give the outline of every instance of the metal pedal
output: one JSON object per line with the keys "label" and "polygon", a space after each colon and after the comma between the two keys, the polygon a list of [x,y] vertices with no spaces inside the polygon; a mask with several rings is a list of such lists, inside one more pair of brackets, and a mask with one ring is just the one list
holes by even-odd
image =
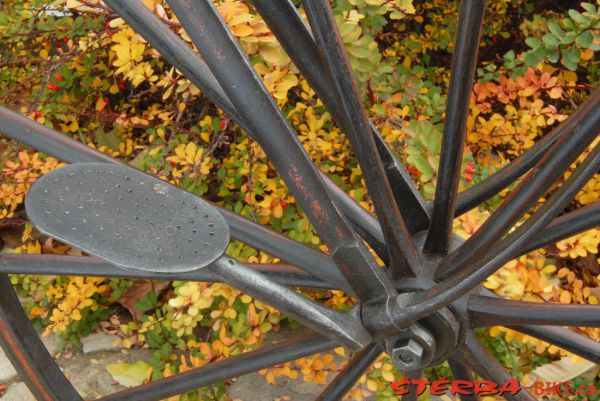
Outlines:
{"label": "metal pedal", "polygon": [[209,265],[224,253],[229,242],[229,228],[222,215],[212,206],[198,197],[153,177],[123,166],[97,163],[80,163],[52,171],[40,178],[30,189],[25,201],[27,215],[40,231],[61,241],[121,267],[163,273],[192,271]]}

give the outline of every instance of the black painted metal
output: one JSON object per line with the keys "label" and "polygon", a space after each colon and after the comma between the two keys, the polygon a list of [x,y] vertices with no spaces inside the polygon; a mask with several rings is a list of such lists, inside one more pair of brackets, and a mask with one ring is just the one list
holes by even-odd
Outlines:
{"label": "black painted metal", "polygon": [[560,177],[597,136],[600,129],[600,113],[594,112],[600,105],[600,90],[596,90],[590,97],[590,102],[586,103],[585,109],[571,117],[574,121],[568,123],[560,138],[554,143],[543,158],[534,166],[532,170],[494,213],[483,225],[480,229],[444,260],[439,278],[446,278],[450,273],[456,272],[485,255],[492,245],[510,229]]}
{"label": "black painted metal", "polygon": [[[483,378],[494,382],[501,386],[513,378],[500,364],[481,344],[474,334],[469,334],[464,346],[458,349],[455,358],[456,359]],[[517,394],[513,396],[506,394],[505,397],[508,401],[536,401],[536,398],[526,390],[522,390]]]}
{"label": "black painted metal", "polygon": [[20,375],[26,382],[33,395],[40,401],[84,401],[62,373],[47,350],[24,312],[19,299],[13,288],[8,275],[0,273],[0,344]]}
{"label": "black painted metal", "polygon": [[142,386],[122,391],[102,398],[98,401],[159,401],[175,395],[186,393],[228,379],[243,375],[310,355],[330,350],[338,346],[334,341],[319,335],[310,335],[260,348],[256,350],[232,357],[164,379],[148,383]]}
{"label": "black painted metal", "polygon": [[[409,388],[409,393],[405,395],[402,396],[401,401],[418,401],[417,386],[412,384]],[[409,372],[406,373],[406,377],[412,379],[422,379],[424,375],[424,372],[421,368],[421,370]]]}
{"label": "black painted metal", "polygon": [[209,204],[200,198],[158,179],[122,166],[103,163],[78,163],[49,172],[35,182],[31,187],[25,202],[27,216],[41,232],[125,269],[135,269],[160,273],[181,273],[200,269],[209,265],[224,253],[229,243],[229,229],[221,214]]}
{"label": "black painted metal", "polygon": [[223,257],[210,266],[211,270],[225,282],[254,297],[266,303],[274,306],[283,312],[290,315],[300,322],[354,350],[362,349],[372,341],[371,337],[362,324],[356,310],[344,314],[327,308],[292,290],[274,283],[258,272],[247,268],[228,257]]}
{"label": "black painted metal", "polygon": [[377,343],[369,346],[352,358],[346,366],[314,401],[335,401],[342,400],[346,393],[351,390],[356,383],[382,353],[381,347]]}
{"label": "black painted metal", "polygon": [[[213,204],[223,216],[229,225],[232,237],[271,254],[286,262],[291,263],[341,289],[347,289],[352,293],[346,281],[335,266],[330,257],[249,220],[226,209]],[[0,105],[0,131],[4,135],[68,163],[94,162],[120,164],[121,162],[70,138],[5,108]]]}
{"label": "black painted metal", "polygon": [[432,213],[431,222],[423,252],[430,253],[446,254],[452,242],[452,226],[455,214],[456,202],[461,174],[461,165],[467,127],[467,120],[477,61],[481,30],[485,8],[486,0],[461,0],[457,35],[455,41],[455,52],[453,58],[443,137],[434,203]]}
{"label": "black painted metal", "polygon": [[[362,168],[379,219],[372,216],[314,166],[289,125],[209,0],[172,0],[168,1],[204,59],[139,1],[105,0],[174,66],[260,143],[331,251],[328,256],[219,207],[233,237],[303,269],[285,265],[244,265],[223,256],[201,270],[174,272],[175,262],[164,266],[165,270],[121,268],[95,259],[45,255],[0,255],[0,272],[105,276],[169,280],[222,281],[233,285],[334,338],[311,337],[271,346],[104,398],[105,401],[157,400],[313,353],[324,351],[342,343],[356,349],[364,348],[319,399],[340,399],[381,352],[375,341],[423,325],[441,341],[452,329],[455,340],[445,353],[456,376],[470,381],[469,369],[492,381],[508,381],[508,373],[487,353],[471,333],[463,342],[469,318],[472,327],[501,324],[564,348],[590,360],[600,363],[600,343],[563,328],[539,325],[599,325],[597,306],[536,304],[469,294],[487,277],[512,258],[599,225],[599,202],[555,218],[600,166],[600,146],[596,147],[575,171],[528,220],[511,233],[507,233],[600,133],[600,90],[593,93],[571,116],[514,161],[471,189],[456,194],[466,115],[485,0],[463,1],[452,74],[438,187],[425,251],[438,254],[430,258],[413,245],[413,234],[422,243],[430,223],[429,208],[363,109],[327,0],[303,0],[312,30],[311,34],[291,1],[252,0],[255,7],[351,141]],[[0,340],[39,400],[81,400],[52,361],[28,323],[4,274],[0,278],[0,323]],[[72,139],[0,107],[0,130],[7,136],[70,163],[111,163],[128,172],[150,178]],[[475,235],[444,258],[451,236],[451,217],[467,212],[519,179],[530,170],[518,187]],[[339,288],[358,296],[361,301],[350,314],[336,313],[303,297],[284,286]],[[390,272],[387,277],[374,261],[362,239],[383,259]],[[532,401],[527,392],[510,399]],[[414,393],[402,398],[406,401],[417,400]],[[57,236],[65,227],[47,231]],[[394,286],[409,292],[397,295]],[[408,374],[420,378],[422,371]],[[490,294],[480,288],[477,294]]]}
{"label": "black painted metal", "polygon": [[276,305],[283,312],[354,349],[364,348],[370,341],[370,337],[356,316],[346,316],[322,306],[287,288],[274,283],[260,273],[222,255],[227,248],[229,237],[226,223],[218,211],[201,199],[163,181],[120,165],[101,163],[79,163],[52,171],[33,184],[25,203],[28,216],[39,230],[59,240],[105,260],[125,270],[130,269],[156,273],[182,273],[206,268],[227,283],[269,304]]}
{"label": "black painted metal", "polygon": [[[382,322],[382,327],[400,327],[412,324],[412,322],[431,313],[443,305],[447,305],[475,288],[517,253],[520,245],[529,243],[566,205],[598,170],[600,163],[600,144],[593,150],[559,189],[555,191],[541,207],[536,210],[530,218],[506,238],[491,245],[489,251],[482,254],[480,258],[447,278],[439,284],[429,290],[418,293],[408,303],[399,295],[396,301],[388,304],[390,321]],[[573,140],[546,157],[546,163],[559,162],[568,167],[569,161],[575,158],[569,151],[574,151],[567,145],[583,145],[577,139],[588,144],[595,138],[589,132],[598,132],[600,128],[600,112],[588,121],[591,126],[585,124],[574,132],[578,134],[566,138]],[[539,186],[550,186],[537,180],[545,174],[551,174],[548,170],[552,169],[553,165],[546,165],[543,173],[534,170],[532,180]],[[497,214],[511,214],[512,206],[509,202],[513,195],[484,225]],[[442,269],[464,245],[467,241],[441,263]],[[470,255],[464,256],[458,252],[458,257],[464,261],[470,259]],[[530,190],[525,182],[519,187],[526,192]],[[519,199],[522,208],[527,199]],[[503,225],[500,220],[491,224]],[[479,243],[474,241],[473,246],[478,247]],[[562,175],[554,173],[555,179]],[[513,210],[517,215],[522,212]],[[559,158],[558,162],[552,158]]]}
{"label": "black painted metal", "polygon": [[[453,376],[454,380],[460,380],[472,383],[474,382],[474,378],[471,372],[461,363],[452,358],[448,360]],[[461,401],[479,401],[480,397],[476,394],[472,394],[468,395],[464,394],[459,395]]]}
{"label": "black painted metal", "polygon": [[470,320],[473,327],[478,327],[500,325],[507,326],[528,324],[533,325],[569,326],[588,327],[600,327],[600,305],[559,304],[553,303],[538,303],[512,300],[483,296],[472,296],[469,301]]}
{"label": "black painted metal", "polygon": [[[323,242],[327,244],[338,266],[359,297],[366,300],[382,296],[393,291],[383,277],[381,271],[368,251],[336,207],[333,202],[316,168],[306,153],[289,124],[227,28],[212,3],[207,1],[171,0],[170,5],[214,74],[238,110],[248,119],[248,123],[257,140],[274,165],[319,234]],[[253,101],[247,102],[250,97]]]}
{"label": "black painted metal", "polygon": [[[125,270],[93,257],[54,255],[13,254],[0,254],[0,273],[7,274],[56,275],[70,276],[103,277],[155,280],[168,280],[206,282],[221,282],[222,279],[206,269],[180,273],[164,273],[148,272],[140,270]],[[329,289],[338,289],[308,274],[294,266],[278,264],[247,264],[247,268],[255,270],[268,277],[277,283],[292,287],[299,287]]]}
{"label": "black painted metal", "polygon": [[337,101],[341,108],[341,126],[351,143],[360,166],[386,240],[390,263],[388,267],[399,277],[416,276],[421,268],[421,261],[408,229],[396,203],[380,156],[371,133],[370,123],[354,81],[352,70],[346,55],[329,2],[324,0],[304,0],[303,2],[312,30],[322,63],[327,67],[328,75],[333,86]]}
{"label": "black painted metal", "polygon": [[542,248],[550,245],[580,233],[600,226],[600,201],[583,207],[565,214],[556,218],[531,242],[519,250],[519,254],[525,254],[534,250]]}
{"label": "black painted metal", "polygon": [[[225,93],[217,80],[201,57],[196,53],[180,38],[175,34],[139,0],[124,1],[108,0],[105,2],[114,10],[162,54],[165,59],[179,70],[211,100],[227,113],[229,117],[243,128],[254,139],[253,127],[238,112]],[[377,229],[373,227],[374,217],[353,201],[349,195],[340,189],[330,180],[324,181],[338,205],[356,205],[342,210],[351,222],[365,232],[370,232],[373,238],[377,238]],[[320,172],[321,176],[325,179],[327,174]],[[331,269],[331,274],[338,273],[335,269]],[[346,282],[343,288],[350,288]],[[371,245],[375,247],[377,243]],[[341,280],[345,281],[342,276]]]}
{"label": "black painted metal", "polygon": [[527,326],[514,326],[508,327],[512,329],[555,345],[595,363],[600,364],[600,342],[597,342],[581,334],[576,333],[570,330],[560,327],[536,326],[529,325]]}
{"label": "black painted metal", "polygon": [[[333,115],[336,122],[341,125],[343,112],[342,107],[335,95],[335,89],[319,56],[319,51],[310,32],[299,15],[294,5],[288,0],[275,1],[267,0],[252,0],[253,4],[275,35],[294,63],[302,73],[327,108]],[[429,223],[429,218],[425,201],[417,190],[405,168],[397,160],[375,125],[371,123],[371,130],[395,199],[403,216],[409,230],[413,233],[426,229]],[[370,214],[364,214],[364,209],[357,205],[364,219],[374,219]],[[373,235],[382,231],[373,229],[369,234]],[[384,257],[386,253],[384,249],[378,256]],[[344,213],[348,216],[358,215],[358,211],[352,214]],[[367,240],[370,245],[375,248],[372,242]],[[378,238],[381,244],[385,241]],[[344,211],[344,205],[339,205]],[[333,197],[337,200],[342,197]]]}

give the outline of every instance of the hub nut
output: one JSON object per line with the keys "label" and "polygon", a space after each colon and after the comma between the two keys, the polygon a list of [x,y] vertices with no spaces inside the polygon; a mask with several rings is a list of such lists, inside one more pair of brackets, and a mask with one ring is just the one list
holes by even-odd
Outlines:
{"label": "hub nut", "polygon": [[385,348],[393,363],[404,372],[415,371],[422,369],[430,364],[435,353],[436,342],[432,334],[424,327],[420,324],[416,323],[408,329],[395,336],[389,337],[384,340]]}
{"label": "hub nut", "polygon": [[409,371],[417,369],[421,367],[424,350],[422,346],[418,342],[413,339],[407,339],[409,340],[400,341],[396,344],[390,354],[393,362],[399,367],[405,371]]}

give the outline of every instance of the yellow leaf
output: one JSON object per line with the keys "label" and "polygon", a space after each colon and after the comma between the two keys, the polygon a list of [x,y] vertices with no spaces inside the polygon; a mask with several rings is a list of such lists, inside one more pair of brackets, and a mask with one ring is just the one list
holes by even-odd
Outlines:
{"label": "yellow leaf", "polygon": [[551,89],[549,95],[552,99],[559,99],[562,95],[562,88],[558,87],[555,87]]}
{"label": "yellow leaf", "polygon": [[571,294],[567,291],[563,291],[560,296],[559,298],[559,302],[562,304],[570,304],[571,302]]}

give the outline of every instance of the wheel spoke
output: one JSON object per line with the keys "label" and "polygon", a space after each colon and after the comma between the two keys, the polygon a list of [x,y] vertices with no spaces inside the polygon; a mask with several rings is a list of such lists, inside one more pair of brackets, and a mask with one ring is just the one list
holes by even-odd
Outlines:
{"label": "wheel spoke", "polygon": [[600,342],[595,341],[585,336],[561,327],[529,326],[512,326],[508,328],[547,342],[564,349],[592,362],[600,364]]}
{"label": "wheel spoke", "polygon": [[565,131],[571,130],[571,126],[577,123],[580,115],[590,112],[595,106],[595,102],[593,96],[588,99],[566,120],[559,125],[549,133],[540,139],[530,148],[521,155],[493,174],[474,186],[458,194],[458,199],[455,214],[455,218],[476,207],[498,193],[521,177],[542,159],[555,142],[560,138]]}
{"label": "wheel spoke", "polygon": [[[425,316],[459,298],[475,288],[517,254],[520,247],[535,238],[544,228],[570,201],[600,167],[600,145],[599,143],[560,188],[553,193],[532,215],[529,219],[503,240],[498,241],[490,250],[470,265],[449,275],[445,274],[440,275],[444,280],[429,290],[418,293],[410,301],[409,305],[405,305],[401,302],[390,303],[390,314],[396,325],[403,325]],[[438,270],[438,273],[444,273],[448,270],[453,271],[457,269]]]}
{"label": "wheel spoke", "polygon": [[291,239],[266,227],[251,221],[224,208],[218,208],[227,221],[233,238],[264,251],[280,259],[285,262],[290,263],[336,287],[341,289],[353,295],[357,295],[341,273],[330,256]]}
{"label": "wheel spoke", "polygon": [[525,302],[485,296],[471,296],[468,307],[472,327],[479,327],[499,325],[505,326],[529,324],[536,325],[594,327],[600,327],[600,305],[587,305]]}
{"label": "wheel spoke", "polygon": [[[215,204],[210,204],[219,210],[226,220],[230,228],[232,237],[251,246],[265,251],[288,263],[295,265],[337,287],[354,293],[329,256],[317,251],[236,214]],[[90,162],[119,163],[119,161],[93,149],[69,137],[0,106],[0,131],[6,136],[68,163]]]}
{"label": "wheel spoke", "polygon": [[325,389],[314,401],[335,401],[342,400],[346,393],[352,389],[356,383],[371,366],[381,353],[381,350],[378,344],[373,344],[368,347],[356,355]]}
{"label": "wheel spoke", "polygon": [[600,201],[565,214],[555,219],[537,236],[530,242],[518,251],[516,257],[550,245],[580,233],[600,226]]}
{"label": "wheel spoke", "polygon": [[592,95],[569,116],[569,118],[560,124],[549,133],[536,142],[532,147],[498,171],[473,187],[459,193],[455,217],[459,216],[476,207],[498,193],[521,177],[544,157],[558,139],[561,138],[564,132],[571,131],[574,125],[577,125],[582,115],[592,112],[597,105],[597,99]]}
{"label": "wheel spoke", "polygon": [[93,149],[80,142],[25,117],[0,105],[0,132],[5,136],[18,142],[31,147],[65,162],[72,163],[92,162],[109,163],[119,163],[114,158]]}
{"label": "wheel spoke", "polygon": [[[473,334],[469,332],[465,345],[459,349],[456,355],[456,359],[482,377],[501,385],[511,380],[511,375],[499,363],[481,344]],[[510,401],[536,401],[535,397],[525,389],[515,395],[505,394],[504,397]]]}
{"label": "wheel spoke", "polygon": [[0,274],[0,342],[10,360],[17,370],[21,378],[25,380],[30,390],[37,400],[50,401],[84,401],[65,377],[43,344],[24,311],[17,295],[14,290],[7,274]]}
{"label": "wheel spoke", "polygon": [[[521,183],[475,233],[441,263],[438,277],[443,278],[463,269],[470,264],[481,259],[490,249],[536,202],[562,175],[595,138],[600,130],[600,113],[591,108],[587,113],[579,115],[578,122],[571,125],[555,143],[542,160],[538,163]],[[600,107],[600,89],[592,95],[596,107]],[[566,183],[561,187],[561,191],[570,184]],[[545,202],[545,209],[549,202]]]}
{"label": "wheel spoke", "polygon": [[322,336],[316,335],[311,335],[264,347],[257,350],[248,352],[181,373],[175,376],[151,382],[142,386],[126,390],[102,398],[98,401],[159,401],[176,395],[185,393],[226,380],[317,353],[324,352],[336,347],[336,343]]}
{"label": "wheel spoke", "polygon": [[381,270],[366,248],[333,203],[316,168],[306,153],[287,121],[226,26],[212,3],[208,1],[171,0],[169,4],[239,112],[245,116],[255,137],[278,171],[297,201],[309,218],[323,241],[329,248],[336,263],[348,280],[359,297],[364,300],[373,298],[394,290],[386,283]]}
{"label": "wheel spoke", "polygon": [[[5,274],[61,275],[66,276],[105,277],[152,280],[169,280],[203,282],[219,282],[220,278],[205,269],[182,273],[170,273],[166,274],[137,270],[125,270],[93,257],[87,257],[56,255],[0,254],[0,273]],[[257,271],[282,285],[293,287],[332,289],[336,288],[306,273],[294,266],[277,264],[248,264],[247,267]]]}
{"label": "wheel spoke", "polygon": [[495,173],[485,179],[476,185],[465,190],[459,193],[455,213],[455,218],[473,209],[497,194],[516,181],[540,161],[560,137],[565,130],[569,130],[571,125],[577,122],[575,113],[584,111],[587,107],[585,106],[591,102],[591,98],[587,103],[579,107],[576,112],[561,124],[539,140],[529,149]]}
{"label": "wheel spoke", "polygon": [[371,132],[369,121],[354,82],[352,71],[345,53],[329,3],[325,0],[304,0],[303,2],[319,52],[320,59],[327,67],[337,100],[342,109],[341,120],[342,129],[351,142],[372,200],[386,240],[390,263],[389,267],[397,277],[416,276],[420,270],[419,256],[409,231],[394,199],[384,168]]}
{"label": "wheel spoke", "polygon": [[[401,401],[418,401],[419,396],[418,395],[417,390],[417,386],[412,384],[409,388],[409,392],[406,394],[402,396]],[[422,379],[425,372],[421,369],[422,370],[407,372],[405,376],[408,378],[413,379]]]}
{"label": "wheel spoke", "polygon": [[[180,38],[164,25],[162,21],[138,0],[125,2],[113,0],[107,0],[106,3],[114,10],[149,42],[168,62],[179,70],[213,102],[225,111],[229,117],[244,129],[251,137],[256,138],[253,129],[244,118],[242,118],[202,58],[196,53]],[[377,220],[353,200],[331,180],[325,179],[327,175],[319,171],[336,203],[342,206],[342,211],[354,225],[361,230],[370,246],[376,249],[382,250],[382,242],[377,240],[380,236],[380,228],[372,223]],[[160,29],[154,30],[155,25]]]}
{"label": "wheel spoke", "polygon": [[354,313],[341,313],[325,307],[306,297],[288,288],[273,282],[259,272],[250,269],[228,257],[221,257],[207,268],[226,283],[251,296],[276,308],[309,327],[336,340],[353,350],[362,349],[371,342],[371,337],[364,327],[358,314]]}
{"label": "wheel spoke", "polygon": [[429,225],[430,219],[428,206],[424,199],[418,191],[417,187],[413,182],[409,174],[402,164],[395,158],[390,148],[372,122],[371,126],[377,147],[396,202],[399,208],[409,231],[413,234],[425,230]]}
{"label": "wheel spoke", "polygon": [[347,193],[333,182],[327,175],[323,175],[323,179],[341,212],[348,217],[356,231],[378,255],[384,262],[387,266],[389,263],[385,239],[379,223],[375,217],[364,209],[361,205],[349,197]]}
{"label": "wheel spoke", "polygon": [[[321,62],[318,49],[310,32],[299,15],[294,5],[288,0],[275,1],[267,0],[253,0],[253,4],[277,38],[282,46],[309,83],[328,110],[332,113],[334,119],[341,127],[343,110],[335,95],[335,89],[327,76],[327,70]],[[393,194],[408,228],[413,233],[426,229],[429,223],[429,218],[425,201],[414,185],[407,171],[396,159],[375,125],[371,123],[371,130],[384,166]],[[346,199],[351,199],[345,193]]]}
{"label": "wheel spoke", "polygon": [[485,0],[462,0],[461,5],[451,74],[439,168],[430,227],[424,248],[424,252],[446,254],[452,241],[452,228],[461,173],[462,156],[465,143],[465,137],[474,77],[476,68],[481,29],[485,8]]}
{"label": "wheel spoke", "polygon": [[[475,381],[472,374],[463,364],[458,361],[454,359],[449,359],[448,361],[455,380],[460,380],[465,381],[470,383],[474,383]],[[480,397],[476,394],[472,394],[468,395],[464,394],[460,394],[460,401],[479,401]]]}
{"label": "wheel spoke", "polygon": [[[497,242],[491,247],[490,251],[481,258],[481,262],[473,269],[467,270],[475,272],[481,282],[518,253],[519,248],[533,240],[552,220],[556,215],[560,213],[598,170],[600,166],[600,144],[598,144],[560,188],[553,193],[533,214],[530,218],[505,238]],[[443,278],[456,271],[456,268],[441,271],[444,273]],[[469,278],[472,279],[476,277],[474,273]]]}
{"label": "wheel spoke", "polygon": [[229,115],[233,120],[240,121],[237,111],[217,81],[204,61],[176,34],[139,0],[122,1],[118,0],[107,0],[104,2],[131,26],[161,54],[170,64],[174,66],[187,78]]}

